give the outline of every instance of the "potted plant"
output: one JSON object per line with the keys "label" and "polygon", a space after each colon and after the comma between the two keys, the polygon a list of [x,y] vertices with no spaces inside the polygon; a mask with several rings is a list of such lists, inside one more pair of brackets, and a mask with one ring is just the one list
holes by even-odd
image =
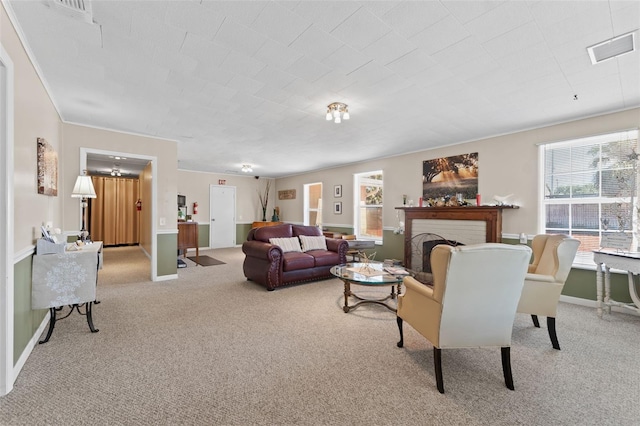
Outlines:
{"label": "potted plant", "polygon": [[262,221],[267,221],[266,214],[267,208],[270,189],[271,184],[271,180],[267,180],[265,184],[265,187],[263,192],[258,191],[259,200],[261,205],[262,211]]}

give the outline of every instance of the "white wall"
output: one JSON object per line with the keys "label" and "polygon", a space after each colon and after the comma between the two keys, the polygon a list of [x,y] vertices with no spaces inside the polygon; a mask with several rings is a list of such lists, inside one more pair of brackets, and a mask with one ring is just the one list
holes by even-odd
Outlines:
{"label": "white wall", "polygon": [[[479,190],[483,203],[490,203],[494,195],[514,194],[512,202],[520,206],[519,210],[505,211],[503,215],[503,233],[516,234],[523,232],[531,235],[538,232],[538,149],[537,144],[587,136],[632,128],[640,127],[640,108],[621,112],[475,141],[378,160],[360,163],[283,178],[276,180],[276,190],[295,189],[297,193],[296,200],[277,201],[286,220],[296,222],[303,221],[303,205],[302,192],[304,183],[322,182],[324,203],[323,222],[325,226],[353,226],[353,174],[381,169],[384,173],[384,208],[383,219],[385,227],[397,227],[397,207],[402,205],[402,195],[406,194],[417,203],[422,191],[422,162],[430,159],[474,152],[479,153]],[[340,216],[332,213],[334,201],[343,201],[343,212]],[[333,187],[342,184],[342,198],[333,198]]]}
{"label": "white wall", "polygon": [[[263,192],[267,178],[255,179],[255,176],[221,174],[204,172],[196,172],[184,170],[177,170],[177,190],[179,195],[185,195],[188,208],[187,214],[192,214],[193,203],[198,202],[198,214],[192,217],[194,221],[204,224],[208,224],[210,219],[209,191],[210,185],[218,185],[220,179],[226,180],[226,186],[236,187],[236,222],[239,224],[262,220],[262,212],[258,196],[258,191]],[[268,221],[272,216],[275,203],[275,186],[272,182],[267,211]],[[177,200],[173,203],[177,208]]]}
{"label": "white wall", "polygon": [[173,141],[130,134],[65,123],[63,129],[64,149],[63,154],[65,165],[61,170],[61,174],[64,178],[63,196],[64,212],[64,231],[73,231],[78,229],[80,222],[80,212],[78,200],[69,197],[75,180],[80,173],[80,148],[86,148],[157,157],[157,216],[161,221],[164,217],[164,224],[157,223],[155,228],[159,231],[164,230],[175,230],[177,218],[176,199],[177,183],[177,143]]}
{"label": "white wall", "polygon": [[0,37],[3,47],[9,55],[14,65],[14,216],[15,220],[14,233],[14,249],[16,253],[35,245],[35,240],[40,234],[40,226],[48,221],[57,227],[62,227],[61,205],[62,195],[61,187],[64,183],[59,173],[58,180],[58,196],[38,195],[37,186],[37,138],[44,138],[58,152],[59,172],[63,166],[63,159],[61,153],[61,120],[30,60],[2,5],[0,9]]}

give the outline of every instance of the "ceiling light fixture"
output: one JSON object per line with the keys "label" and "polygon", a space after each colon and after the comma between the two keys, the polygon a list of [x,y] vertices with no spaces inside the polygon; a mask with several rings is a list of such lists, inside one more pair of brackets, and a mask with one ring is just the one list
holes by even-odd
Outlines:
{"label": "ceiling light fixture", "polygon": [[326,119],[327,121],[334,120],[335,123],[341,123],[341,119],[348,120],[350,117],[348,109],[348,105],[340,102],[335,102],[328,105],[327,108]]}
{"label": "ceiling light fixture", "polygon": [[635,47],[634,33],[631,32],[602,42],[587,48],[592,64],[596,64],[634,51]]}
{"label": "ceiling light fixture", "polygon": [[111,176],[121,176],[121,172],[118,164],[114,164],[114,168],[113,166],[111,173]]}
{"label": "ceiling light fixture", "polygon": [[253,171],[251,165],[245,164],[243,164],[241,170],[243,172],[248,173]]}

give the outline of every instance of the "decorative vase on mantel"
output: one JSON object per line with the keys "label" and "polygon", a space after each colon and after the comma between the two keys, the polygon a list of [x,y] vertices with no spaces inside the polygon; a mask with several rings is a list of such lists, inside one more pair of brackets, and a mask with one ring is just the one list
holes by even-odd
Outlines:
{"label": "decorative vase on mantel", "polygon": [[266,207],[263,207],[262,210],[263,214],[262,217],[262,221],[265,222],[267,221],[266,214]]}
{"label": "decorative vase on mantel", "polygon": [[272,222],[277,222],[279,221],[279,217],[277,213],[277,211],[274,207],[273,214],[273,215],[271,219]]}

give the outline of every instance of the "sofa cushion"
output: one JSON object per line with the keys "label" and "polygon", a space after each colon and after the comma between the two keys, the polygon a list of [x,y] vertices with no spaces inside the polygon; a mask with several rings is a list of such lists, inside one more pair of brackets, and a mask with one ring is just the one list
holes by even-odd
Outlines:
{"label": "sofa cushion", "polygon": [[300,252],[288,252],[283,255],[283,272],[313,268],[315,266],[315,262],[314,257],[308,254]]}
{"label": "sofa cushion", "polygon": [[316,226],[293,225],[292,226],[293,236],[298,236],[302,235],[311,236],[322,236],[322,232],[320,228]]}
{"label": "sofa cushion", "polygon": [[290,252],[302,252],[300,245],[299,239],[296,237],[289,238],[270,238],[269,241],[271,244],[279,246],[282,249],[283,253]]}
{"label": "sofa cushion", "polygon": [[301,235],[299,236],[301,243],[302,247],[302,251],[306,252],[312,250],[327,250],[326,242],[324,236],[311,236]]}
{"label": "sofa cushion", "polygon": [[268,226],[262,227],[255,230],[253,235],[254,239],[260,241],[269,243],[270,238],[290,238],[294,236],[292,230],[292,224],[281,224],[283,225]]}
{"label": "sofa cushion", "polygon": [[336,265],[340,263],[339,253],[325,250],[314,250],[307,253],[313,256],[315,260],[315,267],[322,266],[332,266]]}

